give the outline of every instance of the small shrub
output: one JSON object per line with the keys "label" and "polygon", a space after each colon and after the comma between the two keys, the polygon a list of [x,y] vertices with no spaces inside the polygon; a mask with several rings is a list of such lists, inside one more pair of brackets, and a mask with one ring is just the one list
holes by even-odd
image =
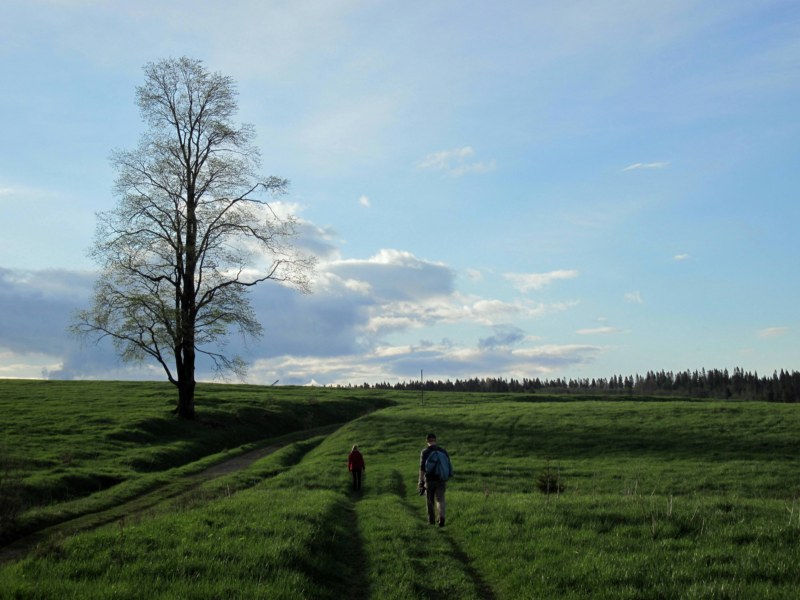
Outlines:
{"label": "small shrub", "polygon": [[537,488],[542,492],[549,495],[554,493],[559,494],[564,492],[565,486],[561,480],[559,471],[556,469],[548,465],[540,472],[537,478],[536,483]]}

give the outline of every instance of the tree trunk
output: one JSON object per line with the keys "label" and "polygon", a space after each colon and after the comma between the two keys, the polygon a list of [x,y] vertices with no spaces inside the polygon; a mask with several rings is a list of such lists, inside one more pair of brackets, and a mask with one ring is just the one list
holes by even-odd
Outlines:
{"label": "tree trunk", "polygon": [[195,405],[194,401],[195,383],[193,375],[185,379],[181,378],[181,380],[178,384],[178,391],[179,397],[176,411],[178,416],[185,419],[192,420],[195,418]]}

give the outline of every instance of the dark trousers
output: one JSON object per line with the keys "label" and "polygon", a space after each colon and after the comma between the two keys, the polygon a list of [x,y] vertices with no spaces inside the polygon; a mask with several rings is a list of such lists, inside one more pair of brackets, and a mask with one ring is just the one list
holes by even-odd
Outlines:
{"label": "dark trousers", "polygon": [[435,520],[435,504],[438,504],[439,522],[443,523],[445,519],[445,510],[446,506],[445,501],[446,481],[426,481],[426,498],[428,519],[432,524]]}
{"label": "dark trousers", "polygon": [[353,480],[353,490],[361,490],[362,474],[362,469],[354,469],[351,471]]}

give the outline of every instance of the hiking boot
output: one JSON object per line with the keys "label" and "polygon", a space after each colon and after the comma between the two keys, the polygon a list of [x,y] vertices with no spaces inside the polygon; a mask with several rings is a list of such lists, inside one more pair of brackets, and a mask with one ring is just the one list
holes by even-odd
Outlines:
{"label": "hiking boot", "polygon": [[445,526],[445,521],[444,519],[440,519],[438,523],[438,525],[440,528]]}
{"label": "hiking boot", "polygon": [[429,525],[433,525],[435,524],[435,520],[433,519],[429,519],[428,522]]}

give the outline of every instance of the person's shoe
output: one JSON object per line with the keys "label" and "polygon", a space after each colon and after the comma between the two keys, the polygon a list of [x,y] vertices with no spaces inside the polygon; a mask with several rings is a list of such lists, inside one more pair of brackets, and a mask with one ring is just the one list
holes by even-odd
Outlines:
{"label": "person's shoe", "polygon": [[440,527],[444,527],[445,525],[445,521],[444,519],[440,519],[438,523],[439,528]]}
{"label": "person's shoe", "polygon": [[433,525],[435,524],[435,520],[433,519],[429,519],[428,522],[429,525]]}

